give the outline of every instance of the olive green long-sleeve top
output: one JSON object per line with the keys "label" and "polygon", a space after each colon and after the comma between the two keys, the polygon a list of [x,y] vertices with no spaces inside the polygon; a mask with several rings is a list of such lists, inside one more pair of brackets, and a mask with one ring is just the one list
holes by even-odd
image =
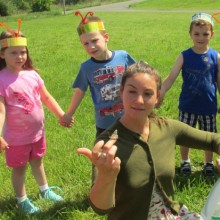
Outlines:
{"label": "olive green long-sleeve top", "polygon": [[150,118],[150,128],[149,137],[147,142],[138,134],[133,132],[125,127],[118,121],[112,126],[99,136],[97,141],[102,140],[107,141],[112,133],[117,129],[118,135],[118,139],[115,145],[118,147],[116,155],[121,159],[121,168],[117,178],[115,194],[115,207],[109,210],[101,210],[97,208],[91,203],[92,208],[99,214],[108,214],[108,220],[145,220],[147,219],[153,188],[155,183],[157,184],[163,195],[167,206],[175,213],[179,211],[181,204],[174,200],[174,186],[173,181],[175,174],[175,157],[176,145],[181,145],[204,150],[209,150],[217,153],[220,142],[220,135],[214,133],[206,132],[196,129],[176,120],[157,118]]}

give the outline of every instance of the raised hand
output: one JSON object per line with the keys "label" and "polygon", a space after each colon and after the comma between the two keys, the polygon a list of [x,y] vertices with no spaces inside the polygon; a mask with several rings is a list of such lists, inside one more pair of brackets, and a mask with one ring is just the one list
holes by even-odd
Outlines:
{"label": "raised hand", "polygon": [[100,141],[96,143],[92,150],[91,150],[87,148],[78,148],[77,151],[78,154],[82,154],[89,158],[90,160],[96,167],[98,169],[99,175],[102,175],[106,177],[113,178],[117,176],[120,170],[120,166],[121,160],[117,157],[115,157],[116,152],[118,148],[114,145],[116,141],[116,139],[111,139],[105,143],[103,142],[105,141]]}

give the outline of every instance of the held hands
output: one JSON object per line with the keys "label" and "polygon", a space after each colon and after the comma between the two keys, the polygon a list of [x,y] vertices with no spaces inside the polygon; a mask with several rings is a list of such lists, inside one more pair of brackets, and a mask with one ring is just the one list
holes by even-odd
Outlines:
{"label": "held hands", "polygon": [[0,153],[7,148],[9,148],[8,145],[8,144],[4,139],[3,137],[0,137]]}
{"label": "held hands", "polygon": [[67,113],[66,113],[63,115],[64,116],[59,119],[59,123],[61,126],[69,128],[72,127],[73,123],[74,125],[74,117],[71,116]]}
{"label": "held hands", "polygon": [[117,177],[118,174],[120,170],[120,166],[121,160],[117,157],[115,157],[116,152],[118,148],[114,145],[116,141],[117,140],[110,139],[108,142],[104,143],[104,141],[101,141],[97,142],[92,150],[90,150],[87,148],[78,148],[77,151],[78,154],[82,154],[89,158],[91,162],[95,165],[98,170],[98,175],[102,175],[103,177],[111,179]]}

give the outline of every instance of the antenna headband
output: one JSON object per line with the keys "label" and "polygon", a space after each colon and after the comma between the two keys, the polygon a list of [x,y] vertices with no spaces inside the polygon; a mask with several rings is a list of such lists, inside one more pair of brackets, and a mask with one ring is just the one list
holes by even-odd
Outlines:
{"label": "antenna headband", "polygon": [[93,12],[87,12],[87,13],[83,18],[83,15],[78,11],[74,13],[77,17],[79,14],[82,20],[80,24],[77,29],[79,35],[86,33],[98,31],[105,30],[104,24],[101,20],[99,21],[95,21],[87,22],[86,18],[87,18],[88,15],[93,16]]}
{"label": "antenna headband", "polygon": [[1,49],[2,48],[10,47],[13,46],[27,46],[27,39],[23,37],[15,37],[11,38],[7,38],[0,40]]}
{"label": "antenna headband", "polygon": [[25,37],[23,37],[19,36],[20,30],[20,25],[22,21],[21,19],[18,19],[18,28],[17,32],[13,30],[10,29],[6,23],[2,22],[0,22],[0,26],[4,26],[7,30],[12,36],[11,38],[5,38],[1,40],[0,41],[1,50],[3,48],[14,46],[27,46],[27,41]]}

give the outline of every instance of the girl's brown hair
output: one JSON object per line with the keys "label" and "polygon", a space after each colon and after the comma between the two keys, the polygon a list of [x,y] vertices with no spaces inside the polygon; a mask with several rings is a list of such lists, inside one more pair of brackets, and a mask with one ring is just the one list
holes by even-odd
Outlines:
{"label": "girl's brown hair", "polygon": [[[33,65],[32,60],[29,54],[28,48],[26,46],[27,54],[27,59],[23,67],[24,70],[35,70],[37,73],[38,71]],[[7,39],[5,38],[10,38],[14,37],[10,32],[6,31],[2,32],[0,36],[0,40]],[[0,58],[0,70],[4,69],[6,66],[6,64],[5,59]],[[18,37],[25,37],[25,35],[21,32],[19,32]],[[1,48],[1,51],[5,51],[8,47],[4,47],[6,48]]]}
{"label": "girl's brown hair", "polygon": [[122,77],[122,81],[121,84],[122,88],[123,88],[125,84],[127,79],[138,73],[143,73],[147,74],[151,76],[155,79],[157,86],[157,91],[158,93],[161,88],[161,77],[158,71],[145,62],[144,61],[140,61],[134,64],[133,64],[126,69]]}

